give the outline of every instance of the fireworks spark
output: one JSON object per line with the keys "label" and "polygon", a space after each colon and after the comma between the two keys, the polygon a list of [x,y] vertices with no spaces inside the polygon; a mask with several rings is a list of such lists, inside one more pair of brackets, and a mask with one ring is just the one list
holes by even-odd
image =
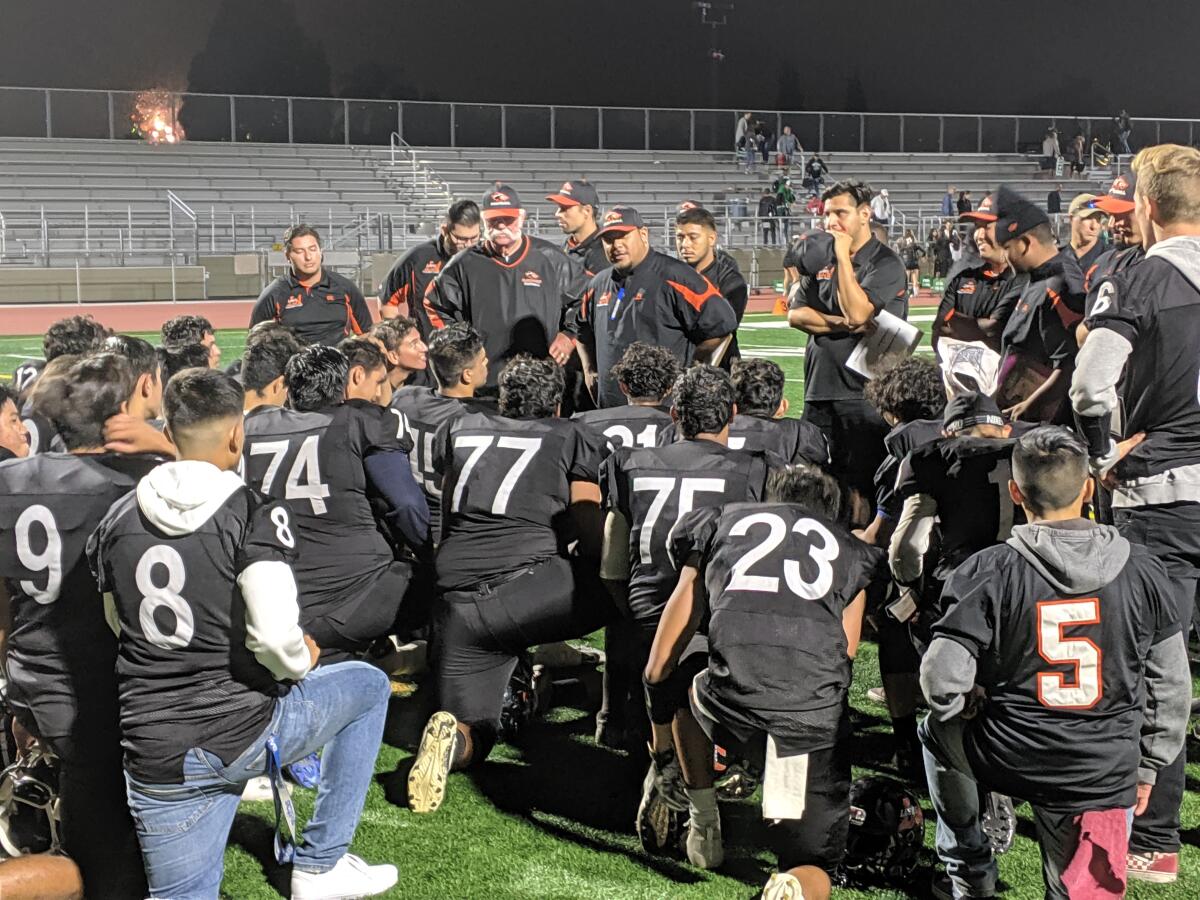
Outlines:
{"label": "fireworks spark", "polygon": [[175,144],[185,139],[184,129],[175,121],[174,108],[174,96],[169,92],[161,90],[150,90],[141,92],[137,95],[131,119],[134,132],[142,139],[151,144]]}

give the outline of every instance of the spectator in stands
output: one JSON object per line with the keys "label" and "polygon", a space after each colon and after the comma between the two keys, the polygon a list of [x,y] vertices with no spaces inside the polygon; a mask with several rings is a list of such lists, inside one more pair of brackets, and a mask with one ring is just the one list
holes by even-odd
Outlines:
{"label": "spectator in stands", "polygon": [[947,190],[941,201],[941,213],[944,217],[956,214],[956,203],[955,199],[956,189],[952,184]]}
{"label": "spectator in stands", "polygon": [[735,150],[739,153],[747,173],[754,171],[756,146],[754,140],[754,135],[752,113],[747,112],[737,121],[734,140]]}
{"label": "spectator in stands", "polygon": [[889,197],[888,189],[880,189],[879,194],[871,201],[871,211],[873,221],[886,226],[890,223],[892,212],[892,206]]}
{"label": "spectator in stands", "polygon": [[1069,206],[1070,226],[1071,231],[1070,245],[1082,273],[1086,276],[1106,248],[1099,238],[1104,222],[1105,216],[1102,210],[1095,208],[1092,204],[1098,199],[1095,194],[1085,193],[1075,197]]}
{"label": "spectator in stands", "polygon": [[823,216],[824,212],[824,204],[818,194],[812,194],[809,198],[805,205],[805,210],[810,216],[819,217]]}
{"label": "spectator in stands", "polygon": [[776,204],[775,216],[780,220],[781,236],[782,243],[786,244],[790,235],[792,204],[796,201],[796,196],[791,186],[790,178],[784,174],[775,182],[774,189]]}
{"label": "spectator in stands", "polygon": [[1051,215],[1061,214],[1062,210],[1061,193],[1063,189],[1062,184],[1058,184],[1047,196],[1047,213]]}
{"label": "spectator in stands", "polygon": [[974,208],[971,200],[969,191],[963,191],[959,193],[956,204],[956,210],[959,215],[969,212]]}
{"label": "spectator in stands", "polygon": [[0,462],[10,459],[27,457],[30,451],[29,432],[21,418],[17,403],[17,393],[0,384]]}
{"label": "spectator in stands", "polygon": [[772,133],[766,123],[762,119],[755,122],[754,134],[756,147],[764,166],[769,165],[769,156],[771,149],[775,144]]}
{"label": "spectator in stands", "polygon": [[212,324],[207,318],[197,315],[179,315],[164,323],[161,328],[162,346],[168,350],[176,350],[186,345],[200,344],[209,349],[210,357],[208,364],[210,368],[217,368],[222,352],[217,344]]}
{"label": "spectator in stands", "polygon": [[823,186],[824,180],[830,171],[819,153],[814,153],[805,166],[805,170],[810,191],[816,195],[822,195],[824,191]]}
{"label": "spectator in stands", "polygon": [[951,251],[951,239],[954,232],[951,220],[947,219],[934,233],[932,237],[932,253],[934,261],[934,278],[944,278],[952,265],[953,259]]}
{"label": "spectator in stands", "polygon": [[251,314],[250,325],[272,320],[286,324],[306,344],[336,345],[343,337],[365,333],[372,323],[372,316],[361,291],[354,282],[324,267],[320,236],[316,229],[303,223],[288,228],[284,236],[285,255],[290,265],[289,271],[275,280],[262,292]]}
{"label": "spectator in stands", "polygon": [[777,230],[775,218],[777,214],[777,201],[769,186],[764,188],[759,199],[757,215],[760,221],[763,243],[768,246],[774,246],[777,241]]}
{"label": "spectator in stands", "polygon": [[1112,143],[1119,154],[1129,154],[1133,153],[1129,140],[1132,130],[1132,123],[1127,111],[1123,107],[1120,112],[1113,120],[1113,138]]}
{"label": "spectator in stands", "polygon": [[798,138],[792,131],[790,126],[785,125],[777,142],[778,163],[786,170],[793,164],[803,166],[803,149]]}
{"label": "spectator in stands", "polygon": [[1072,139],[1068,148],[1067,155],[1067,159],[1070,164],[1072,174],[1077,175],[1081,175],[1085,169],[1086,151],[1086,142],[1082,133],[1077,132]]}
{"label": "spectator in stands", "polygon": [[899,254],[904,265],[909,282],[910,294],[914,296],[919,292],[919,277],[920,259],[926,255],[925,250],[921,247],[912,230],[908,229],[904,234],[899,246]]}
{"label": "spectator in stands", "polygon": [[1058,140],[1058,133],[1056,128],[1052,127],[1046,130],[1042,143],[1042,161],[1040,165],[1041,169],[1053,174],[1056,168],[1057,160],[1061,155]]}

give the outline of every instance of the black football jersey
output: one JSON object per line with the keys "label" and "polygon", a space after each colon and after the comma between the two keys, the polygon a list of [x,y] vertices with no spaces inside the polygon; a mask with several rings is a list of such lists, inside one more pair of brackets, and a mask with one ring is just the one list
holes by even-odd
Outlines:
{"label": "black football jersey", "polygon": [[424,305],[424,296],[429,285],[452,256],[444,251],[442,238],[440,234],[431,240],[414,246],[400,256],[389,271],[380,287],[380,305],[398,308],[403,303],[407,308],[407,315],[416,321],[423,339],[428,340],[433,329]]}
{"label": "black football jersey", "polygon": [[896,494],[902,500],[917,494],[929,495],[937,503],[941,538],[939,559],[933,575],[941,581],[969,555],[1009,538],[1013,524],[1024,524],[1024,512],[1012,502],[1007,485],[1011,477],[1011,458],[1014,441],[960,436],[941,439],[913,450],[901,465],[896,484]]}
{"label": "black football jersey", "polygon": [[1085,298],[1082,274],[1069,248],[1028,273],[1029,279],[1018,298],[1006,323],[1002,338],[1001,355],[1020,354],[1032,362],[1048,369],[1071,368],[1078,349],[1074,334],[1075,327],[1081,319]]}
{"label": "black football jersey", "polygon": [[59,434],[51,421],[40,413],[33,410],[27,402],[21,412],[22,421],[29,434],[29,456],[47,452],[67,452]]}
{"label": "black football jersey", "polygon": [[80,455],[52,452],[0,464],[0,576],[5,579],[11,603],[11,626],[7,640],[7,666],[13,698],[19,703],[37,698],[39,709],[55,708],[52,724],[39,718],[39,727],[54,731],[46,737],[65,736],[79,711],[88,712],[90,707],[104,706],[115,721],[116,692],[114,670],[117,648],[116,638],[105,620],[101,595],[85,555],[88,539],[113,502],[133,489],[139,479],[161,461],[156,457],[145,455],[124,456],[115,454]]}
{"label": "black football jersey", "polygon": [[403,417],[398,410],[380,407],[362,400],[353,400],[325,410],[305,413],[279,407],[260,407],[246,415],[243,464],[246,483],[269,497],[286,501],[296,522],[299,558],[294,568],[305,621],[321,614],[360,589],[394,561],[394,553],[374,513],[364,462],[372,454],[396,451],[409,452],[412,446]]}
{"label": "black football jersey", "polygon": [[896,481],[902,463],[909,453],[917,447],[942,438],[942,420],[929,419],[903,423],[892,428],[883,441],[887,452],[874,477],[876,504],[876,514],[892,521],[898,520],[904,501],[896,495]]}
{"label": "black football jersey", "polygon": [[88,553],[102,591],[112,592],[120,625],[117,673],[126,769],[138,779],[153,783],[180,783],[183,755],[192,747],[202,747],[231,763],[267,725],[282,687],[245,646],[245,606],[236,579],[243,570],[260,561],[293,562],[297,543],[296,526],[285,503],[267,500],[246,486],[237,488],[197,531],[173,535],[159,530],[140,512],[135,493],[129,493],[113,506],[92,537]]}
{"label": "black football jersey", "polygon": [[673,426],[670,413],[661,407],[641,406],[630,404],[575,413],[572,419],[591,431],[605,442],[610,453],[618,447],[652,447],[658,445],[662,434]]}
{"label": "black football jersey", "polygon": [[586,429],[566,419],[514,419],[487,412],[471,412],[443,424],[435,440],[434,468],[443,473],[443,536],[436,555],[437,583],[442,590],[461,590],[516,572],[536,562],[563,554],[574,536],[568,515],[571,481],[596,482],[604,445]]}
{"label": "black football jersey", "polygon": [[[698,699],[724,722],[771,734],[791,752],[806,752],[833,745],[851,678],[851,666],[842,618],[845,609],[873,578],[884,577],[886,555],[851,536],[842,527],[793,503],[732,503],[723,507],[696,510],[681,519],[671,539],[672,554],[679,563],[697,567],[703,580],[707,602],[709,667],[697,682]],[[796,712],[811,714],[798,720]]]}
{"label": "black football jersey", "polygon": [[605,461],[601,473],[601,489],[606,508],[621,514],[628,524],[630,533],[629,605],[635,619],[643,623],[656,623],[677,581],[679,566],[669,552],[671,534],[677,523],[691,510],[750,500],[761,500],[770,463],[766,454],[731,449],[708,440],[692,440],[652,449],[620,448]]}
{"label": "black football jersey", "polygon": [[952,576],[942,592],[946,613],[933,627],[934,638],[948,638],[962,644],[977,660],[976,682],[988,693],[984,712],[968,724],[964,744],[973,769],[990,788],[1054,809],[1070,812],[1133,806],[1144,696],[1143,665],[1151,646],[1178,630],[1171,584],[1163,567],[1141,545],[1131,545],[1131,556],[1117,579],[1089,596],[1064,596],[1012,547],[1004,543],[972,556]]}
{"label": "black football jersey", "polygon": [[[826,468],[831,461],[828,442],[823,433],[813,424],[794,418],[775,419],[766,417],[737,414],[730,425],[728,445],[730,449],[757,452],[768,452],[788,463],[806,462]],[[679,431],[673,423],[661,432],[659,444],[663,446],[680,440]]]}
{"label": "black football jersey", "polygon": [[436,543],[441,536],[441,476],[433,467],[435,452],[434,441],[439,428],[447,422],[479,407],[471,401],[447,397],[428,387],[416,387],[405,385],[394,393],[390,406],[402,414],[409,437],[413,445],[410,461],[414,478],[423,491],[429,505],[431,540]]}
{"label": "black football jersey", "polygon": [[[1200,361],[1195,350],[1200,343],[1200,292],[1184,273],[1156,253],[1157,244],[1143,260],[1102,282],[1086,323],[1091,330],[1108,329],[1125,338],[1134,347],[1127,361],[1121,390],[1125,409],[1125,436],[1145,432],[1147,437],[1116,466],[1121,481],[1154,476],[1171,469],[1200,464]],[[1130,506],[1195,498],[1160,486],[1157,497],[1138,495]]]}

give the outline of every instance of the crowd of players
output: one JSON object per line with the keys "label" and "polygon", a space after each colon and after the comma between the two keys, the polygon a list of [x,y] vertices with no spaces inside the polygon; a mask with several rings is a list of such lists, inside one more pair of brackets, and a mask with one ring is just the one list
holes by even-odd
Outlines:
{"label": "crowd of players", "polygon": [[[290,268],[256,303],[243,357],[222,371],[212,326],[197,315],[164,323],[160,347],[78,315],[51,326],[43,360],[20,367],[0,398],[0,622],[12,736],[28,761],[45,749],[58,758],[62,842],[89,897],[216,897],[238,800],[254,778],[276,798],[276,857],[292,864],[292,897],[368,896],[397,880],[396,868],[349,854],[382,735],[400,645],[428,645],[428,686],[416,696],[435,698],[408,779],[409,809],[429,815],[443,804],[451,773],[482,760],[537,710],[529,651],[606,629],[597,743],[636,756],[650,750],[641,801],[630,814],[644,849],[715,869],[725,858],[714,753],[744,789],[760,786],[779,868],[762,893],[769,900],[827,898],[844,865],[864,876],[911,875],[925,827],[916,797],[897,783],[851,781],[850,673],[862,634],[878,642],[898,774],[929,788],[944,871],[933,880],[937,896],[989,897],[998,889],[996,857],[1013,839],[1012,801],[1029,801],[1041,847],[1046,896],[1120,896],[1127,878],[1176,879],[1190,698],[1186,642],[1200,573],[1200,362],[1193,351],[1200,307],[1200,151],[1170,145],[1146,149],[1099,205],[1126,244],[1086,272],[1055,244],[1046,214],[1007,187],[971,214],[979,259],[952,276],[932,330],[935,339],[999,356],[994,391],[914,356],[868,381],[845,364],[883,311],[906,316],[909,293],[901,260],[871,232],[870,188],[841,181],[824,191],[825,230],[799,236],[787,256],[790,325],[808,334],[802,419],[788,418],[781,367],[739,354],[734,335],[748,298],[737,264],[719,248],[714,218],[696,202],[681,203],[675,226],[678,259],[650,248],[649,233],[637,209],[616,205],[602,216],[593,186],[570,182],[550,198],[567,238],[565,249],[524,233],[525,210],[512,189],[499,183],[480,202],[458,201],[434,239],[400,258],[385,285],[375,324],[357,287],[322,266],[319,234],[298,225],[286,235]],[[0,890],[21,897],[21,878],[36,877],[41,896],[70,896],[80,888],[74,868],[43,858],[0,864]],[[317,788],[316,804],[298,842],[286,779]]]}

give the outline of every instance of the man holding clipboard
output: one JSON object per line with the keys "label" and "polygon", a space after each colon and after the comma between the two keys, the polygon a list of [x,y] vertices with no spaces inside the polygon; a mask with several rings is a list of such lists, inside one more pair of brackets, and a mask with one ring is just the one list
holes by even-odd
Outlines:
{"label": "man holding clipboard", "polygon": [[874,330],[881,310],[903,320],[907,315],[906,273],[898,255],[872,235],[870,228],[872,190],[864,183],[847,181],[834,184],[824,192],[826,231],[803,235],[794,253],[800,278],[789,300],[789,325],[808,334],[805,359],[805,401],[803,419],[822,429],[830,444],[834,474],[862,497],[872,496],[874,474],[885,454],[883,440],[889,428],[862,396],[867,377],[846,366],[865,335]]}

